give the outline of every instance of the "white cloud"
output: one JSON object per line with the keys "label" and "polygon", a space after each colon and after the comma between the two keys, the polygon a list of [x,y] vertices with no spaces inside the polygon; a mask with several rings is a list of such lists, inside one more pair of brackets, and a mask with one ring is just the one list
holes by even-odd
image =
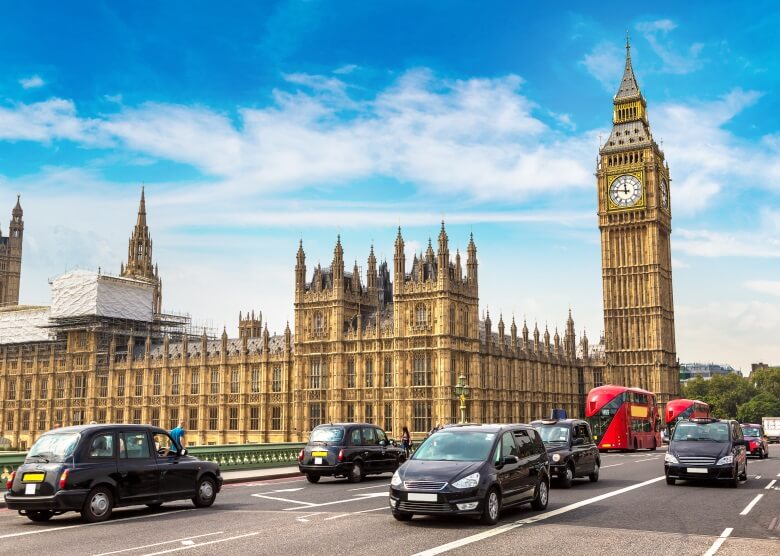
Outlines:
{"label": "white cloud", "polygon": [[338,68],[333,71],[334,74],[342,75],[349,74],[353,72],[359,68],[359,66],[355,64],[348,64]]}
{"label": "white cloud", "polygon": [[24,89],[29,89],[41,87],[45,85],[45,81],[38,75],[34,75],[27,78],[23,78],[19,79],[19,83],[21,84]]}
{"label": "white cloud", "polygon": [[745,283],[746,287],[757,292],[779,297],[780,297],[780,281],[762,280],[752,280]]}
{"label": "white cloud", "polygon": [[105,134],[101,131],[98,120],[80,118],[77,114],[74,103],[69,100],[53,98],[46,101],[29,104],[19,103],[10,108],[0,107],[0,140],[26,140],[44,142],[49,142],[53,140],[70,140],[90,146],[106,145],[107,141]]}
{"label": "white cloud", "polygon": [[660,20],[638,23],[636,27],[648,42],[654,52],[663,61],[662,73],[685,74],[701,69],[702,63],[699,57],[704,45],[700,43],[695,43],[689,46],[683,54],[679,54],[673,50],[673,46],[666,36],[678,26],[668,18]]}
{"label": "white cloud", "polygon": [[586,55],[580,63],[584,66],[591,75],[601,82],[606,89],[614,93],[617,89],[624,69],[625,54],[622,49],[610,42],[601,42],[593,48],[591,52]]}
{"label": "white cloud", "polygon": [[701,230],[692,230],[683,228],[676,231],[673,241],[675,250],[689,255],[703,257],[737,257],[776,258],[780,257],[780,241],[775,237],[768,236],[760,232],[732,232]]}

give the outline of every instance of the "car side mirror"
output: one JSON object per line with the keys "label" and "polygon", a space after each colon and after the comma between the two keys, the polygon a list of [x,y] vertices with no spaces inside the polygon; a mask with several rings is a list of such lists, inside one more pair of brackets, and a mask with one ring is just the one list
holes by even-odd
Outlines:
{"label": "car side mirror", "polygon": [[520,460],[519,459],[516,455],[509,455],[504,457],[503,464],[507,465],[511,465],[518,464]]}
{"label": "car side mirror", "polygon": [[380,440],[379,442],[379,446],[384,447],[387,445],[387,442],[383,440]]}

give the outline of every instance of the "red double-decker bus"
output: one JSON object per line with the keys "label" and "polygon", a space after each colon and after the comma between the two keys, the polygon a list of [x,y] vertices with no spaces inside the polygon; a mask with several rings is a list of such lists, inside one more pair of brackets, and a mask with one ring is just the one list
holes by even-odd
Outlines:
{"label": "red double-decker bus", "polygon": [[654,450],[661,444],[660,433],[660,417],[653,393],[642,389],[625,387],[616,385],[606,385],[594,388],[589,392],[586,402],[586,418],[590,425],[596,442],[600,450],[626,450],[647,449]]}
{"label": "red double-decker bus", "polygon": [[682,399],[670,400],[666,405],[665,414],[665,423],[669,430],[676,424],[678,420],[694,418],[706,418],[710,416],[710,406],[704,402],[698,400]]}

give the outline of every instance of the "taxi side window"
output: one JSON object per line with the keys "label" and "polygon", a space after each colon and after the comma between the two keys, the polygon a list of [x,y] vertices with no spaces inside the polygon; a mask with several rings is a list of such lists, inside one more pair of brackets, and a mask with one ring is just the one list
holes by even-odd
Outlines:
{"label": "taxi side window", "polygon": [[148,438],[145,432],[129,432],[127,433],[122,433],[123,444],[120,456],[130,459],[139,459],[150,458],[151,454],[149,445]]}
{"label": "taxi side window", "polygon": [[114,437],[112,433],[105,433],[94,437],[89,450],[89,458],[113,458],[113,451]]}
{"label": "taxi side window", "polygon": [[387,444],[388,446],[388,440],[386,435],[384,431],[380,429],[374,429],[376,436],[377,440],[377,444],[379,444],[379,442],[384,441],[386,446]]}
{"label": "taxi side window", "polygon": [[530,449],[530,455],[537,456],[542,454],[546,454],[546,450],[540,436],[536,430],[532,429],[529,432],[529,436],[531,440]]}
{"label": "taxi side window", "polygon": [[178,452],[178,448],[170,436],[163,433],[157,433],[153,435],[154,448],[156,453],[161,456],[168,456],[176,454]]}
{"label": "taxi side window", "polygon": [[350,444],[353,446],[359,446],[362,444],[361,433],[360,428],[355,428],[351,430],[350,437]]}
{"label": "taxi side window", "polygon": [[378,445],[378,440],[375,433],[375,429],[371,427],[366,427],[362,429],[363,433],[363,445],[374,446]]}
{"label": "taxi side window", "polygon": [[512,437],[512,433],[505,433],[502,437],[502,445],[501,449],[502,453],[502,458],[505,458],[510,455],[519,456],[519,451]]}

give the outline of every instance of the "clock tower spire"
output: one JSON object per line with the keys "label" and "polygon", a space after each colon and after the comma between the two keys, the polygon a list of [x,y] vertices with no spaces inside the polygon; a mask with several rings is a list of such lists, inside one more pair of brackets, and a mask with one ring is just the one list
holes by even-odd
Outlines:
{"label": "clock tower spire", "polygon": [[645,388],[656,393],[662,404],[680,394],[675,342],[670,242],[671,226],[671,209],[669,191],[669,172],[663,152],[653,138],[647,112],[647,104],[635,77],[631,57],[631,47],[627,35],[625,69],[617,92],[613,100],[612,131],[605,144],[600,148],[597,174],[598,213],[602,252],[602,267],[606,352],[609,374],[605,379],[611,383]]}

